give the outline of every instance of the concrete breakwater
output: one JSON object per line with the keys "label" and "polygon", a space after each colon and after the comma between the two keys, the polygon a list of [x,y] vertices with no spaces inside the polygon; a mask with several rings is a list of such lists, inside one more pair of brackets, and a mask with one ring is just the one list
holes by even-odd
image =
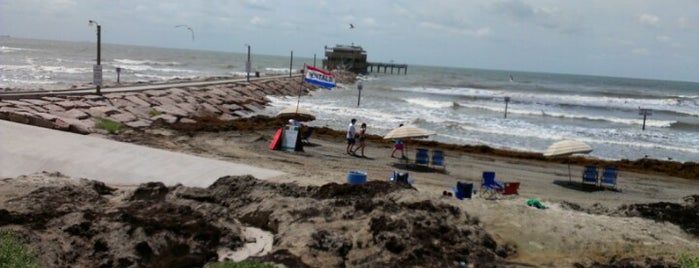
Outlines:
{"label": "concrete breakwater", "polygon": [[162,120],[167,123],[195,123],[196,118],[215,116],[222,120],[228,121],[251,116],[263,109],[269,101],[266,96],[270,95],[287,96],[300,94],[304,95],[318,88],[313,85],[302,83],[300,77],[292,77],[246,82],[240,82],[218,85],[179,87],[175,85],[171,88],[146,90],[139,92],[110,93],[99,95],[42,96],[35,98],[21,98],[14,100],[0,100],[0,119],[38,126],[85,134],[96,132],[95,126],[100,118],[112,120],[133,128],[149,127],[155,121]]}

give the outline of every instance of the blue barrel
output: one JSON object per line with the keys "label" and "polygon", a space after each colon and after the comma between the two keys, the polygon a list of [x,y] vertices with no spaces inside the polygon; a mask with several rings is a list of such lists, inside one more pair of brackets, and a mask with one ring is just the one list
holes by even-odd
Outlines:
{"label": "blue barrel", "polygon": [[360,171],[356,171],[352,170],[348,172],[347,178],[347,182],[350,184],[361,184],[366,182],[367,177],[367,173]]}

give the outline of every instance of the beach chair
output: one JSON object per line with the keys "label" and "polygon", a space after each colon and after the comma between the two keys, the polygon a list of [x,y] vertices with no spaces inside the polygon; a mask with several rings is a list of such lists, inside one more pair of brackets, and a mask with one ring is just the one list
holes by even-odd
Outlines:
{"label": "beach chair", "polygon": [[489,171],[484,171],[482,176],[481,191],[484,198],[491,198],[495,195],[499,193],[497,192],[503,190],[503,185],[495,180],[495,172]]}
{"label": "beach chair", "polygon": [[454,195],[457,199],[462,200],[465,198],[471,199],[473,192],[473,183],[469,182],[464,183],[459,181],[458,181],[455,188],[454,186],[450,187]]}
{"label": "beach chair", "polygon": [[616,168],[614,167],[604,167],[604,168],[600,177],[600,181],[599,182],[601,187],[609,188],[614,189],[616,188],[616,183],[618,174]]}
{"label": "beach chair", "polygon": [[428,165],[429,163],[429,159],[428,150],[423,148],[418,148],[416,154],[415,160],[415,164],[420,165]]}
{"label": "beach chair", "polygon": [[409,180],[409,173],[407,172],[405,173],[401,173],[397,171],[393,171],[391,177],[388,179],[392,182],[399,183],[411,184],[415,183],[415,180]]}
{"label": "beach chair", "polygon": [[503,189],[498,191],[499,194],[502,195],[518,195],[518,189],[520,185],[520,182],[505,182],[504,185]]}
{"label": "beach chair", "polygon": [[302,143],[306,144],[310,144],[309,139],[313,133],[314,129],[314,127],[307,127],[305,131],[302,133],[301,138]]}
{"label": "beach chair", "polygon": [[432,153],[431,161],[431,165],[433,168],[440,167],[443,169],[445,169],[444,157],[444,154],[442,150],[433,150]]}
{"label": "beach chair", "polygon": [[585,168],[583,171],[582,178],[582,182],[583,184],[592,185],[598,186],[598,168],[595,166],[585,166]]}

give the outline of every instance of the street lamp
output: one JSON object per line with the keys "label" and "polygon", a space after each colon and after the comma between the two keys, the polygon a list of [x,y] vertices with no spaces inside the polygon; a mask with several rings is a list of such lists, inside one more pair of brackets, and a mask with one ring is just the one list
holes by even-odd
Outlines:
{"label": "street lamp", "polygon": [[504,118],[507,118],[508,102],[509,104],[510,98],[511,97],[507,96],[503,99],[505,100],[505,105],[506,103],[505,109]]}
{"label": "street lamp", "polygon": [[245,44],[247,47],[247,55],[246,70],[247,74],[246,78],[249,83],[250,80],[251,62],[250,55],[250,51],[251,47],[249,44]]}
{"label": "street lamp", "polygon": [[358,93],[358,98],[357,107],[359,107],[360,106],[361,92],[363,88],[363,86],[361,82],[360,81],[357,85]]}
{"label": "street lamp", "polygon": [[93,20],[89,20],[89,26],[96,25],[97,43],[97,53],[96,64],[93,68],[93,82],[96,86],[96,91],[97,95],[101,95],[100,88],[102,83],[102,79],[101,56],[101,26],[98,22]]}

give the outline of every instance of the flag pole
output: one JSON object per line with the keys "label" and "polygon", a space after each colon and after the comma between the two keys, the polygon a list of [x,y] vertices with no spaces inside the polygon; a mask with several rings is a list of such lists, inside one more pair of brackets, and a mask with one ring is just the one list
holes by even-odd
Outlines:
{"label": "flag pole", "polygon": [[306,64],[304,63],[303,71],[303,75],[301,77],[301,81],[298,92],[297,104],[296,109],[296,113],[298,114],[299,107],[301,94],[301,90],[303,86],[304,80],[304,78],[306,74]]}

